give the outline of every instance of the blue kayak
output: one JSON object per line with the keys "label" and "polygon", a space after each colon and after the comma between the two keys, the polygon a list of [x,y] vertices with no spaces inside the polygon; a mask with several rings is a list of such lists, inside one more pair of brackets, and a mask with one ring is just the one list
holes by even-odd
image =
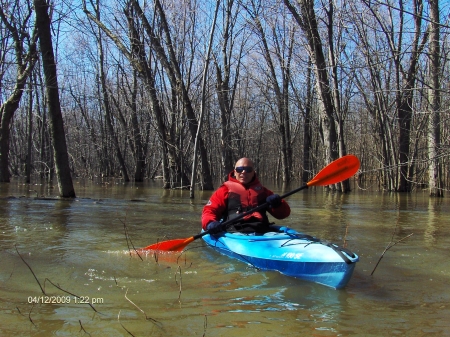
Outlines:
{"label": "blue kayak", "polygon": [[355,253],[327,241],[321,240],[314,237],[300,233],[287,227],[271,226],[271,232],[262,234],[250,233],[252,234],[225,232],[213,235],[207,234],[202,237],[208,246],[223,254],[242,261],[262,270],[274,270],[286,275],[321,284],[337,289],[345,287],[350,279],[359,258]]}

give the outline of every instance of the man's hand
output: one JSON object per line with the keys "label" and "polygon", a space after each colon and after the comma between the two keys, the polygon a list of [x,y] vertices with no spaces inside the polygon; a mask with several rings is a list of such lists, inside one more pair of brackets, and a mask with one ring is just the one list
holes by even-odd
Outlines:
{"label": "man's hand", "polygon": [[222,223],[218,221],[214,221],[212,222],[211,222],[207,225],[206,230],[210,232],[210,234],[215,234],[224,231],[224,229]]}
{"label": "man's hand", "polygon": [[271,208],[276,208],[280,206],[282,202],[282,201],[281,197],[277,194],[272,194],[266,198],[266,202],[268,203]]}

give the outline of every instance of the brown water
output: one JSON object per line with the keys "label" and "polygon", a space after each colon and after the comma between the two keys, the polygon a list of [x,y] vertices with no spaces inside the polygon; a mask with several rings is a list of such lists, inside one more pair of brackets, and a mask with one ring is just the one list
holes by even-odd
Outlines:
{"label": "brown water", "polygon": [[[43,186],[31,186],[12,183],[0,185],[0,336],[11,336],[301,336],[450,336],[450,272],[448,258],[450,254],[450,205],[448,197],[441,200],[429,199],[426,194],[405,195],[361,192],[345,195],[324,193],[321,189],[302,191],[288,198],[293,212],[289,219],[277,223],[341,244],[346,240],[348,247],[360,256],[353,278],[345,289],[339,291],[284,276],[274,272],[263,272],[219,254],[204,246],[201,240],[191,243],[186,252],[172,259],[130,256],[124,226],[135,247],[143,247],[165,238],[185,238],[198,233],[200,213],[210,194],[198,192],[195,200],[191,201],[187,191],[164,191],[156,185],[88,184],[76,183],[76,201],[36,200],[35,195],[57,195],[54,191]],[[371,277],[372,272],[380,256],[391,240],[397,241],[413,234],[388,250]],[[41,303],[48,299],[59,303]]]}

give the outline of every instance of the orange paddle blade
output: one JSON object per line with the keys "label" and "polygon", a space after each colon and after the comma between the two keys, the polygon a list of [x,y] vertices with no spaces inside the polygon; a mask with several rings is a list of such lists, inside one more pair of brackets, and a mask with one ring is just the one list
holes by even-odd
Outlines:
{"label": "orange paddle blade", "polygon": [[308,186],[322,186],[331,185],[345,180],[349,178],[355,174],[358,170],[360,166],[359,160],[356,156],[352,155],[346,155],[334,161],[321,170],[312,180],[307,183]]}
{"label": "orange paddle blade", "polygon": [[186,239],[178,239],[159,242],[155,244],[150,245],[142,249],[145,250],[153,250],[158,251],[156,250],[167,251],[182,251],[185,247],[186,246],[194,240],[194,236]]}

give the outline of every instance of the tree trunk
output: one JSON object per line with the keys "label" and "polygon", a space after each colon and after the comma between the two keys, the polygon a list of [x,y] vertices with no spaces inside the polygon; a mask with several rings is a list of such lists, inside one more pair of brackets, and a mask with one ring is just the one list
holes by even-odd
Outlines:
{"label": "tree trunk", "polygon": [[48,12],[49,7],[45,0],[34,0],[34,4],[36,13],[36,24],[39,34],[39,42],[45,79],[48,109],[50,114],[52,141],[55,161],[55,166],[57,177],[60,196],[63,197],[75,198],[76,197],[71,176],[65,134],[64,125],[62,116],[59,96],[56,66],[54,57],[50,26],[51,24]]}
{"label": "tree trunk", "polygon": [[366,5],[380,24],[382,32],[385,36],[392,54],[392,58],[394,65],[392,72],[395,77],[396,101],[396,107],[398,126],[398,142],[397,165],[399,166],[396,190],[400,192],[407,192],[411,191],[412,172],[414,171],[415,159],[410,151],[412,120],[413,122],[413,109],[415,86],[418,72],[419,58],[426,44],[428,32],[422,32],[423,10],[423,0],[415,0],[413,8],[414,12],[412,16],[414,23],[414,34],[411,44],[408,48],[407,55],[409,55],[409,64],[405,65],[403,46],[404,30],[410,24],[405,24],[403,4],[396,10],[399,16],[397,26],[398,34],[397,41],[392,34],[391,18],[388,24],[384,24],[383,18],[374,6]]}
{"label": "tree trunk", "polygon": [[15,61],[17,65],[16,80],[14,87],[9,97],[0,107],[0,182],[10,182],[9,162],[10,140],[10,127],[14,114],[18,108],[22,97],[27,80],[32,72],[37,61],[36,52],[36,44],[37,34],[36,30],[33,31],[28,47],[28,53],[25,52],[25,42],[23,38],[24,32],[29,28],[24,28],[29,24],[28,19],[33,15],[25,16],[24,22],[20,22],[19,18],[14,18],[14,13],[4,13],[2,8],[0,8],[0,18],[7,33],[13,41],[15,53]]}
{"label": "tree trunk", "polygon": [[306,82],[307,87],[306,92],[306,98],[304,119],[303,136],[303,153],[302,164],[303,168],[301,177],[303,183],[307,183],[312,177],[311,151],[312,142],[311,133],[311,119],[312,101],[313,93],[311,73],[311,67],[308,67],[307,71]]}
{"label": "tree trunk", "polygon": [[10,182],[9,161],[10,139],[10,127],[13,116],[19,105],[20,100],[22,96],[23,90],[25,86],[25,80],[17,81],[15,88],[13,92],[6,102],[1,105],[0,110],[0,177],[0,182]]}
{"label": "tree trunk", "polygon": [[32,155],[33,123],[33,95],[32,84],[30,80],[29,89],[28,111],[27,132],[27,150],[25,174],[26,176],[26,183],[30,183],[31,181],[32,163]]}
{"label": "tree trunk", "polygon": [[[181,73],[179,64],[176,57],[170,31],[162,5],[159,0],[155,0],[156,9],[159,13],[162,30],[165,36],[165,43],[167,48],[167,52],[169,56],[169,62],[167,62],[167,56],[157,52],[158,56],[169,73],[173,74],[171,78],[176,79],[177,83],[172,84],[174,88],[178,88],[181,101],[185,110],[188,121],[188,126],[192,139],[195,141],[198,127],[198,123],[183,77]],[[213,190],[213,183],[205,144],[202,137],[199,135],[197,139],[198,143],[201,168],[201,185],[203,190]],[[136,0],[134,0],[135,7],[139,6]],[[154,36],[152,33],[150,37]]]}
{"label": "tree trunk", "polygon": [[[113,141],[113,143],[118,161],[121,169],[122,175],[124,182],[129,182],[130,180],[128,175],[128,171],[122,153],[118,139],[113,126],[112,119],[111,105],[110,103],[106,80],[106,76],[104,68],[104,54],[103,49],[101,29],[98,27],[97,44],[99,56],[99,71],[102,99],[103,107],[105,116],[105,120],[108,132]],[[100,12],[101,11],[97,10],[96,15],[98,20],[100,21]],[[98,2],[97,4],[97,8],[98,10]]]}
{"label": "tree trunk", "polygon": [[138,116],[137,101],[138,85],[137,72],[133,70],[133,86],[131,108],[131,120],[133,133],[135,160],[135,169],[134,182],[143,182],[144,180],[145,168],[146,148],[143,144],[143,138],[142,134],[145,129],[144,127],[140,128],[139,123]]}
{"label": "tree trunk", "polygon": [[302,29],[306,37],[312,64],[313,64],[316,77],[316,84],[320,107],[320,114],[323,131],[323,140],[326,151],[325,156],[326,161],[329,163],[337,159],[339,154],[337,133],[335,123],[333,102],[331,89],[327,71],[328,67],[324,55],[321,38],[319,33],[317,20],[315,14],[313,0],[298,0],[300,8],[301,16],[289,0],[284,0],[284,2],[296,21]]}
{"label": "tree trunk", "polygon": [[428,120],[428,136],[429,182],[429,192],[430,196],[434,196],[443,197],[443,192],[442,171],[440,155],[441,137],[440,126],[441,97],[440,92],[440,39],[439,0],[429,0],[430,8],[430,26],[431,28],[429,40],[430,70],[429,79],[430,77],[429,91],[430,114]]}
{"label": "tree trunk", "polygon": [[[256,26],[259,33],[262,44],[262,52],[268,67],[268,79],[275,93],[277,112],[275,119],[277,123],[278,134],[281,140],[280,144],[281,152],[281,165],[282,179],[283,183],[288,185],[291,180],[292,158],[292,142],[290,129],[289,102],[290,65],[293,51],[295,30],[293,29],[289,36],[288,41],[284,41],[284,45],[287,50],[281,50],[281,47],[277,47],[276,54],[278,58],[279,69],[276,69],[274,60],[272,57],[273,52],[269,47],[265,31],[258,15],[253,13]],[[272,32],[274,40],[278,40],[274,29]],[[281,87],[279,84],[278,77],[281,77]],[[255,8],[253,12],[258,13]]]}
{"label": "tree trunk", "polygon": [[410,192],[411,188],[410,183],[411,178],[409,175],[409,165],[411,164],[410,153],[410,141],[412,113],[411,105],[409,105],[409,99],[406,99],[399,107],[398,112],[399,134],[399,158],[400,172],[398,190],[400,192]]}
{"label": "tree trunk", "polygon": [[202,78],[201,99],[201,103],[199,121],[195,138],[194,142],[194,146],[193,159],[191,180],[190,187],[190,197],[192,200],[195,196],[195,185],[197,172],[197,159],[198,143],[203,122],[205,109],[206,109],[206,97],[207,77],[209,65],[209,61],[214,35],[215,28],[220,1],[218,0],[216,2],[216,6],[212,24],[210,34],[210,39],[208,44],[207,51],[203,73]]}
{"label": "tree trunk", "polygon": [[[233,15],[232,9],[234,2],[233,0],[227,0],[224,5],[225,8],[223,21],[224,25],[222,34],[223,38],[221,46],[221,64],[217,58],[215,59],[216,77],[216,90],[220,114],[220,121],[221,125],[220,134],[221,166],[221,176],[226,176],[234,167],[234,163],[232,143],[232,135],[233,131],[231,128],[232,110],[233,110],[236,87],[239,81],[239,76],[244,43],[241,44],[239,48],[234,48],[234,44],[236,36],[232,34],[236,24],[236,15]],[[234,79],[234,83],[230,84],[232,72],[232,58],[233,49],[239,50],[236,57],[237,64],[234,70],[235,74]],[[239,11],[238,7],[235,11]]]}
{"label": "tree trunk", "polygon": [[[427,31],[423,36],[422,42],[420,43],[421,30],[422,22],[423,4],[422,0],[417,0],[414,9],[414,37],[411,48],[409,64],[407,71],[403,70],[400,50],[400,46],[394,48],[394,57],[396,68],[397,93],[396,104],[399,127],[399,138],[398,145],[399,149],[398,156],[398,163],[400,166],[400,171],[397,191],[402,192],[411,192],[411,182],[412,178],[411,173],[415,164],[414,159],[410,152],[411,133],[411,129],[413,114],[413,107],[414,91],[416,80],[418,67],[419,57],[424,48],[427,38]],[[385,35],[391,34],[387,29]],[[402,22],[404,13],[401,10]],[[402,76],[402,83],[400,83],[400,76]]]}
{"label": "tree trunk", "polygon": [[[155,0],[155,14],[159,14],[157,21],[159,25],[158,33],[164,34],[163,38],[155,33],[154,27],[150,24],[139,3],[135,0],[131,0],[126,8],[124,8],[124,12],[127,17],[130,34],[131,50],[126,46],[119,37],[110,30],[87,9],[87,3],[83,0],[83,9],[87,16],[101,28],[115,44],[146,83],[146,87],[149,92],[150,100],[161,140],[162,151],[167,151],[168,147],[177,147],[181,144],[169,138],[173,133],[165,125],[165,112],[158,100],[158,94],[156,90],[159,86],[154,85],[156,81],[153,77],[151,66],[154,54],[161,64],[171,85],[171,90],[176,91],[177,97],[182,104],[181,111],[186,114],[186,118],[191,139],[195,139],[198,124],[192,103],[189,97],[188,90],[181,72],[178,58],[175,54],[175,47],[172,43],[170,32],[163,7],[159,1]],[[202,174],[202,189],[207,190],[213,190],[212,178],[205,144],[200,136],[198,142]],[[170,179],[170,170],[167,165],[177,165],[183,162],[182,152],[178,149],[174,156],[165,152],[163,168],[164,179]],[[173,170],[175,178],[178,174],[182,182],[187,173],[181,172],[177,166],[175,172]],[[148,42],[152,55],[146,55]],[[171,183],[166,180],[163,185],[167,187]],[[138,39],[142,32],[142,40]],[[174,109],[179,108],[174,105]],[[182,168],[187,167],[183,164]]]}
{"label": "tree trunk", "polygon": [[[346,110],[342,107],[340,91],[338,67],[338,62],[335,49],[335,44],[340,48],[341,37],[339,33],[337,37],[334,36],[334,3],[330,0],[328,9],[327,10],[327,27],[328,39],[329,61],[331,68],[331,80],[333,84],[332,94],[337,124],[339,151],[339,157],[347,156],[344,127]],[[351,191],[349,179],[346,179],[340,183],[340,188],[342,192],[346,192]]]}

